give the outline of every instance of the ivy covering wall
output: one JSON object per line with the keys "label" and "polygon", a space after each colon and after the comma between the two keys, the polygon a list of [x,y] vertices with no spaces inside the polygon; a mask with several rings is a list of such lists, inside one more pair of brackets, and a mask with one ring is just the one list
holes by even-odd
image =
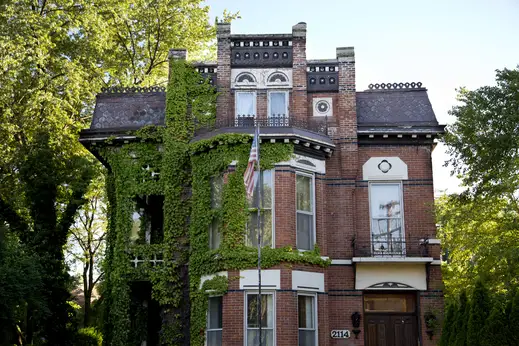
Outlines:
{"label": "ivy covering wall", "polygon": [[[105,268],[107,275],[104,287],[106,331],[104,341],[106,345],[140,345],[147,336],[147,310],[132,305],[132,282],[151,281],[151,297],[160,304],[162,324],[160,331],[161,342],[170,345],[204,345],[208,294],[226,294],[228,283],[227,277],[217,276],[201,284],[201,276],[228,270],[254,268],[257,260],[257,249],[245,245],[245,231],[249,211],[243,181],[243,174],[247,164],[252,135],[226,134],[199,141],[191,141],[198,126],[211,124],[215,117],[216,92],[206,81],[202,83],[199,75],[182,60],[171,60],[170,65],[170,77],[166,97],[166,126],[144,128],[134,133],[139,140],[129,143],[109,142],[99,151],[110,167],[107,185],[109,200],[109,233]],[[157,244],[135,244],[130,241],[136,197],[164,195],[163,241]],[[330,263],[320,258],[318,250],[303,253],[287,248],[265,248],[262,253],[262,267],[268,268],[283,262],[311,264],[325,266]],[[293,152],[293,144],[267,143],[261,145],[262,169],[272,169],[276,162],[288,160]],[[223,186],[221,208],[211,208],[211,178],[223,174],[226,178]],[[209,228],[214,218],[218,218],[222,240],[219,249],[211,250],[209,246]],[[142,260],[137,267],[131,260],[136,258]],[[160,264],[150,259],[161,258]]]}

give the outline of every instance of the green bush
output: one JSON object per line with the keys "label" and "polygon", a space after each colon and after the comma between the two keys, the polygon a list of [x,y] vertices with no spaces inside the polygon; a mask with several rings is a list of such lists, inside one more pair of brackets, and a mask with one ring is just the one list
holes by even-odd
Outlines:
{"label": "green bush", "polygon": [[456,301],[452,301],[447,307],[446,311],[446,315],[443,326],[441,339],[440,346],[449,346],[449,342],[450,338],[453,333],[453,329],[455,320],[457,316],[456,315],[458,308]]}
{"label": "green bush", "polygon": [[91,328],[85,328],[79,329],[76,338],[75,342],[75,346],[102,346],[102,334],[94,328],[89,327]]}
{"label": "green bush", "polygon": [[474,346],[484,346],[482,341],[483,335],[483,329],[492,306],[487,290],[481,281],[477,280],[471,299],[467,329],[467,345]]}

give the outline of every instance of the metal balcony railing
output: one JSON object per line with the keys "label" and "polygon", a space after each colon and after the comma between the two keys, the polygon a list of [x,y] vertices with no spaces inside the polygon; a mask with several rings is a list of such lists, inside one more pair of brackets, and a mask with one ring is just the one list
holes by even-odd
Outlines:
{"label": "metal balcony railing", "polygon": [[353,240],[352,242],[354,257],[429,257],[428,245],[427,244],[427,239],[421,238],[409,238],[405,239],[397,238],[396,239],[388,238],[382,239],[379,237],[368,240]]}
{"label": "metal balcony railing", "polygon": [[222,128],[253,128],[258,125],[263,128],[297,128],[317,133],[326,136],[328,135],[328,121],[327,117],[322,117],[303,119],[299,119],[293,116],[286,114],[274,114],[264,118],[260,118],[255,115],[243,114],[245,115],[237,115],[234,117],[226,119],[219,119],[210,124],[201,124],[195,128],[197,128],[197,133],[202,133]]}

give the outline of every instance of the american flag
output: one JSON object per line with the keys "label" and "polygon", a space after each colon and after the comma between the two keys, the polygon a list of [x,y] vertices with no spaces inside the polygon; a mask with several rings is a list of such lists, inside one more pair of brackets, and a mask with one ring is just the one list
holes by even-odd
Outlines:
{"label": "american flag", "polygon": [[253,141],[248,162],[248,165],[244,175],[244,182],[246,190],[247,196],[249,198],[251,198],[253,194],[255,182],[255,173],[256,175],[255,165],[258,160],[259,153],[259,127],[256,127]]}

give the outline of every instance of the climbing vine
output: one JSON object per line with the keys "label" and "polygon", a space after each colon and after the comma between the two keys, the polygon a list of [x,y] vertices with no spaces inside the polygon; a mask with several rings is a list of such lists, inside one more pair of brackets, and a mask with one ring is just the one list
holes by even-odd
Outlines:
{"label": "climbing vine", "polygon": [[[132,304],[132,281],[139,280],[151,281],[152,297],[162,308],[161,343],[168,345],[204,345],[208,296],[226,294],[229,280],[237,279],[217,275],[220,271],[247,269],[256,266],[257,250],[245,245],[245,231],[249,213],[243,181],[243,174],[247,164],[252,136],[245,134],[223,134],[199,141],[193,136],[199,127],[209,125],[214,121],[216,94],[213,88],[183,62],[172,60],[170,66],[170,78],[166,95],[165,127],[146,127],[132,133],[138,138],[135,142],[117,144],[113,138],[99,152],[110,167],[108,183],[110,219],[106,266],[107,276],[104,289],[107,303],[106,315],[109,328],[105,341],[107,345],[140,345],[147,331],[136,337],[134,321],[144,321],[148,313],[140,306]],[[155,195],[163,197],[163,238],[160,243],[132,242],[131,237],[136,198]],[[279,248],[265,248],[262,253],[262,267],[267,268],[283,263],[298,263],[325,266],[330,263],[320,257],[319,250],[300,252],[289,247]],[[293,152],[293,144],[266,143],[261,145],[262,169],[272,169],[276,162],[288,160]],[[211,208],[211,178],[224,175],[221,209]],[[218,218],[222,240],[218,249],[212,250],[209,246],[209,228],[214,218]],[[203,275],[215,275],[209,280],[202,282]],[[141,224],[140,237],[144,233]]]}

